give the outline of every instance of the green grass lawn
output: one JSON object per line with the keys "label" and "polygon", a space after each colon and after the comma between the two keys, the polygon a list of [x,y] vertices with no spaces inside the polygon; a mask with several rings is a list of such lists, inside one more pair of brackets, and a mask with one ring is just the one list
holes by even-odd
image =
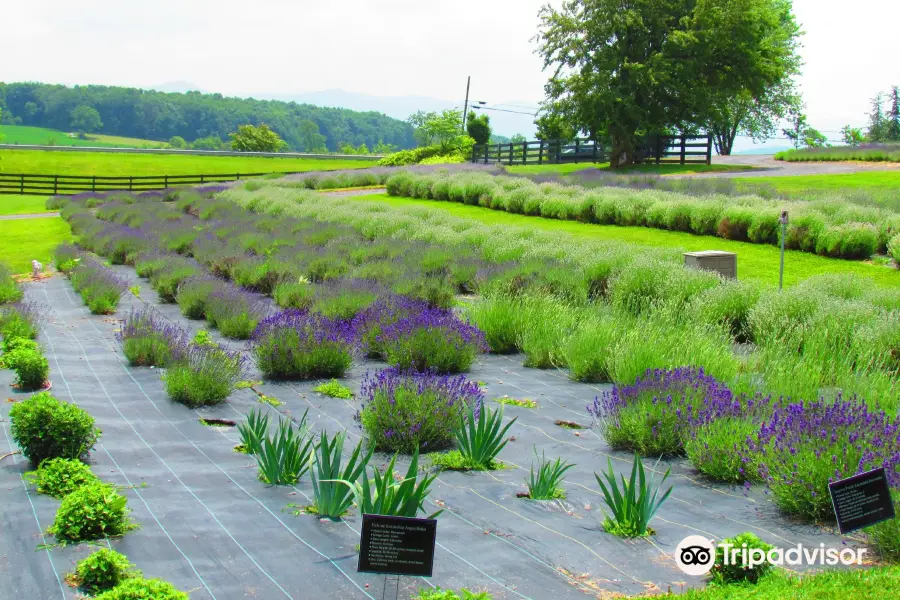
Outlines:
{"label": "green grass lawn", "polygon": [[[779,249],[773,246],[725,240],[717,237],[639,227],[629,227],[589,224],[508,213],[485,208],[454,203],[391,197],[385,194],[356,196],[359,201],[375,200],[397,205],[415,205],[446,210],[455,216],[474,219],[487,224],[531,227],[606,240],[615,240],[648,246],[680,248],[686,251],[711,250],[722,250],[738,253],[738,275],[740,279],[755,279],[770,285],[778,285]],[[787,251],[785,257],[785,285],[791,285],[811,276],[824,273],[847,272],[868,276],[876,282],[885,285],[900,285],[900,272],[894,269],[862,262],[833,259],[799,251]]]}
{"label": "green grass lawn", "polygon": [[243,157],[188,155],[136,154],[105,153],[99,152],[0,150],[0,173],[15,174],[20,173],[58,175],[135,176],[150,175],[182,175],[287,172],[360,168],[375,165],[372,160]]}
{"label": "green grass lawn", "polygon": [[562,164],[532,165],[505,165],[506,170],[514,174],[569,174],[575,172],[596,169],[622,174],[635,173],[658,174],[662,175],[716,172],[728,172],[752,170],[754,168],[745,165],[665,164],[657,164],[634,165],[614,170],[609,167],[609,163],[599,163],[595,164],[583,163],[564,163]]}
{"label": "green grass lawn", "polygon": [[684,593],[658,596],[661,600],[810,600],[884,600],[900,597],[900,567],[882,567],[869,569],[828,570],[817,574],[800,577],[790,577],[782,572],[774,572],[764,577],[755,585],[738,585],[712,586],[698,590],[689,590]]}
{"label": "green grass lawn", "polygon": [[88,135],[86,139],[80,139],[65,132],[40,127],[0,125],[0,137],[4,137],[1,143],[9,144],[38,145],[113,147],[167,147],[166,142],[97,134]]}
{"label": "green grass lawn", "polygon": [[45,206],[48,197],[42,196],[10,195],[0,194],[0,216],[11,215],[29,214],[47,212],[55,212],[53,211],[48,211]]}
{"label": "green grass lawn", "polygon": [[828,192],[832,191],[837,192],[849,190],[861,190],[879,192],[897,192],[900,188],[900,169],[890,169],[847,174],[811,175],[767,177],[736,178],[736,183],[750,186],[762,184],[774,187],[777,191],[793,194],[808,191]]}
{"label": "green grass lawn", "polygon": [[71,231],[68,223],[60,218],[37,218],[33,219],[0,220],[0,254],[2,261],[10,266],[15,273],[31,272],[31,259],[37,259],[46,266],[52,263],[53,252],[57,245],[71,240]]}

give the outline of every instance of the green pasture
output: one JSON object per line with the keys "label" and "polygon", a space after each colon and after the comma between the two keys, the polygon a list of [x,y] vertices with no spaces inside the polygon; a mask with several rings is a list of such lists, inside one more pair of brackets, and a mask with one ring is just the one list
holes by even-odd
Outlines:
{"label": "green pasture", "polygon": [[9,215],[13,215],[30,214],[46,212],[54,212],[47,210],[45,206],[48,197],[40,196],[14,195],[0,194],[0,216]]}
{"label": "green pasture", "polygon": [[90,134],[85,139],[81,139],[73,134],[47,128],[26,126],[0,125],[0,136],[3,144],[40,145],[73,146],[80,147],[133,147],[137,148],[150,147],[167,147],[166,142],[97,134]]}
{"label": "green pasture", "polygon": [[25,150],[0,150],[0,173],[15,174],[19,173],[57,175],[118,176],[183,175],[289,172],[362,168],[375,165],[372,160],[287,158],[268,158],[256,157],[117,153]]}
{"label": "green pasture", "polygon": [[849,174],[839,174],[757,177],[746,177],[736,178],[736,183],[749,186],[760,185],[770,186],[780,192],[795,195],[810,191],[823,193],[832,192],[840,193],[849,190],[860,190],[878,192],[889,192],[893,191],[900,195],[900,168],[880,170],[872,170]]}
{"label": "green pasture", "polygon": [[0,254],[2,261],[10,266],[15,273],[22,273],[29,272],[31,267],[31,260],[37,259],[46,266],[51,264],[54,249],[61,243],[71,241],[71,231],[67,222],[59,217],[47,218],[20,219],[10,220],[0,220]]}
{"label": "green pasture", "polygon": [[[686,251],[719,250],[734,252],[738,254],[738,278],[758,280],[766,285],[778,285],[779,249],[773,246],[725,240],[717,237],[639,227],[628,227],[590,224],[514,214],[480,207],[455,203],[392,197],[385,194],[356,196],[358,200],[367,201],[376,200],[395,205],[414,205],[445,210],[454,216],[473,219],[487,224],[531,227],[606,240],[615,240],[648,246],[676,248]],[[829,258],[798,251],[787,251],[785,258],[785,285],[791,285],[817,274],[847,272],[866,276],[880,284],[897,286],[900,282],[900,273],[895,269],[870,263]]]}
{"label": "green pasture", "polygon": [[640,173],[645,174],[657,174],[661,175],[743,171],[752,170],[753,167],[742,165],[733,165],[679,164],[675,163],[663,164],[643,164],[611,169],[609,163],[598,163],[594,164],[580,163],[564,163],[562,164],[528,165],[505,165],[506,170],[512,174],[527,174],[531,175],[546,174],[559,174],[563,175],[578,172],[597,169],[618,174]]}

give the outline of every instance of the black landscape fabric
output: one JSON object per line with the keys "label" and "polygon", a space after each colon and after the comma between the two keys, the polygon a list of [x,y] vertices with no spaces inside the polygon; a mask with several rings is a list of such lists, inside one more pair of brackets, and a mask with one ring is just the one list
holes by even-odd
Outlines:
{"label": "black landscape fabric", "polygon": [[[239,438],[236,429],[203,426],[201,416],[240,421],[252,406],[299,418],[308,408],[313,430],[348,431],[347,454],[362,435],[353,418],[361,401],[327,398],[311,390],[318,382],[264,384],[257,389],[285,403],[277,408],[259,402],[253,390],[240,390],[219,406],[195,411],[168,400],[157,369],[129,367],[115,341],[117,317],[91,316],[63,276],[26,285],[27,297],[50,307],[40,340],[50,362],[54,396],[76,402],[93,416],[104,433],[90,457],[95,474],[122,487],[139,528],[108,544],[126,555],[146,576],[166,579],[196,600],[381,598],[383,577],[356,572],[361,517],[356,513],[341,521],[323,520],[291,509],[312,503],[312,487],[307,474],[296,487],[267,487],[258,480],[254,458],[232,451]],[[674,492],[652,523],[656,534],[646,539],[624,540],[602,532],[603,502],[593,473],[605,469],[609,457],[618,472],[630,471],[632,456],[611,450],[594,429],[565,429],[555,423],[561,420],[591,425],[585,406],[605,388],[570,381],[563,371],[524,369],[521,357],[482,356],[468,377],[485,383],[486,398],[530,398],[539,404],[535,409],[506,406],[506,418],[519,417],[509,432],[514,438],[499,456],[508,468],[488,473],[441,473],[425,506],[429,513],[440,510],[433,578],[402,578],[400,598],[409,598],[420,588],[435,586],[491,592],[494,598],[563,599],[601,597],[609,593],[636,594],[703,585],[702,578],[686,576],[676,566],[672,553],[680,540],[694,534],[720,539],[750,530],[779,548],[801,544],[841,547],[842,538],[833,531],[787,519],[769,502],[761,486],[748,490],[706,482],[683,460],[662,461],[656,468],[657,477],[671,466]],[[0,461],[0,599],[32,600],[77,598],[77,591],[66,584],[63,576],[98,546],[86,544],[35,551],[40,544],[55,542],[41,533],[52,524],[58,501],[28,489],[20,476],[30,468],[20,455]],[[566,476],[566,500],[539,502],[519,498],[535,452],[577,464]],[[141,286],[140,299],[126,292],[117,315],[148,302],[181,326],[196,331],[206,323],[183,319],[174,305],[159,305],[153,291],[128,268],[120,269]],[[8,417],[11,401],[0,402],[0,456],[12,449]],[[355,367],[344,382],[356,391],[365,372],[385,366],[369,361]],[[12,372],[0,370],[0,384],[14,401],[26,397],[11,390]],[[245,343],[231,341],[229,347],[243,348]],[[376,455],[378,466],[390,457]]]}

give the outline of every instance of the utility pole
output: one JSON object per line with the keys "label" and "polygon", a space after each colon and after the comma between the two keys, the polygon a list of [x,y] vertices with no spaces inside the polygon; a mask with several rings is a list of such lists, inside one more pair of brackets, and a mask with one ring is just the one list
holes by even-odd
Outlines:
{"label": "utility pole", "polygon": [[463,119],[462,128],[463,129],[462,133],[466,133],[466,124],[468,103],[470,83],[471,79],[471,76],[467,76],[467,85],[465,99]]}

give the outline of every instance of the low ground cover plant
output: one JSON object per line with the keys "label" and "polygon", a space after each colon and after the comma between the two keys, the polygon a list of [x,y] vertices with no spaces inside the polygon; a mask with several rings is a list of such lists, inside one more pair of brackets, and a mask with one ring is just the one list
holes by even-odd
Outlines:
{"label": "low ground cover plant", "polygon": [[331,379],[333,380],[321,384],[313,388],[313,391],[317,392],[329,397],[344,399],[349,399],[353,397],[353,393],[351,389],[339,383],[336,379]]}
{"label": "low ground cover plant", "polygon": [[359,392],[363,403],[356,416],[370,443],[379,450],[409,453],[439,450],[451,445],[456,436],[454,429],[456,423],[469,409],[480,410],[484,396],[480,387],[462,376],[440,375],[434,372],[422,373],[394,367],[365,375]]}
{"label": "low ground cover plant", "polygon": [[640,457],[635,453],[630,476],[627,480],[624,475],[620,474],[621,486],[617,479],[612,460],[608,458],[608,471],[604,472],[602,480],[595,472],[595,477],[603,495],[608,511],[602,524],[606,531],[615,535],[628,538],[645,536],[652,532],[648,525],[658,509],[668,498],[673,490],[672,485],[660,496],[659,494],[670,472],[668,468],[657,485],[653,478],[648,480]]}
{"label": "low ground cover plant", "polygon": [[729,560],[729,564],[725,564],[724,555],[726,550],[722,545],[730,545],[742,551],[745,546],[749,555],[754,549],[766,553],[775,547],[764,542],[757,536],[750,532],[745,532],[730,538],[725,538],[717,545],[715,562],[710,573],[712,582],[719,584],[727,584],[745,582],[756,583],[773,568],[770,562],[763,560],[760,564],[752,566],[744,564],[741,560],[735,561]]}
{"label": "low ground cover plant", "polygon": [[[895,518],[890,520],[884,521],[873,526],[865,529],[868,541],[874,548],[882,559],[888,562],[895,563],[900,562],[900,519]],[[900,515],[900,491],[893,490],[892,497],[896,515]]]}
{"label": "low ground cover plant", "polygon": [[210,326],[218,329],[223,336],[234,339],[249,339],[259,323],[269,312],[267,306],[259,297],[231,286],[224,286],[212,291],[205,300],[205,314]]}
{"label": "low ground cover plant", "polygon": [[126,580],[115,587],[94,597],[98,600],[189,600],[189,595],[178,590],[169,583],[159,579],[146,579],[135,577]]}
{"label": "low ground cover plant", "polygon": [[844,161],[895,162],[900,162],[900,144],[864,144],[856,147],[849,147],[845,146],[824,148],[813,148],[800,150],[794,149],[780,152],[775,154],[775,159],[790,162]]}
{"label": "low ground cover plant", "polygon": [[111,314],[115,312],[122,295],[129,287],[129,281],[96,260],[85,256],[68,274],[74,288],[81,296],[85,303],[93,314]]}
{"label": "low ground cover plant", "polygon": [[488,351],[488,347],[483,334],[475,327],[456,318],[451,312],[438,309],[429,309],[403,318],[383,328],[377,340],[383,349],[387,361],[392,365],[407,369],[422,371],[433,370],[440,373],[455,373],[468,370],[478,354]]}
{"label": "low ground cover plant", "polygon": [[11,348],[10,344],[17,339],[37,339],[38,331],[44,316],[44,312],[41,306],[34,302],[26,301],[21,302],[17,301],[0,308],[0,334],[3,340],[3,350],[8,352]]}
{"label": "low ground cover plant", "polygon": [[76,543],[121,536],[134,527],[128,518],[127,498],[121,495],[110,485],[102,483],[95,483],[82,486],[64,497],[57,511],[54,523],[48,530],[61,544]]}
{"label": "low ground cover plant", "polygon": [[342,377],[350,367],[358,348],[355,331],[351,323],[347,321],[329,319],[306,311],[286,310],[266,318],[259,323],[252,335],[251,349],[259,368],[266,377],[278,379],[309,379],[323,377]]}
{"label": "low ground cover plant", "polygon": [[33,464],[39,465],[46,459],[58,458],[79,459],[87,456],[100,435],[100,430],[95,427],[93,418],[85,411],[74,404],[61,402],[46,392],[41,392],[13,405],[10,412],[12,438],[22,450],[23,455]]}
{"label": "low ground cover plant", "polygon": [[445,590],[437,587],[433,589],[425,588],[419,589],[417,595],[413,597],[413,600],[492,600],[492,596],[486,592],[473,592],[465,588],[461,589],[458,593],[452,590]]}
{"label": "low ground cover plant", "polygon": [[102,548],[78,562],[72,580],[81,590],[91,595],[96,595],[112,589],[128,579],[141,577],[141,572],[135,569],[133,564],[128,560],[126,556],[108,548]]}
{"label": "low ground cover plant", "polygon": [[89,466],[77,459],[59,458],[50,458],[41,462],[37,470],[25,473],[25,479],[36,486],[37,492],[61,499],[82,486],[98,482],[98,478],[94,475]]}
{"label": "low ground cover plant", "polygon": [[190,319],[206,319],[207,302],[211,294],[223,287],[224,283],[218,278],[202,276],[197,276],[186,279],[180,283],[176,295],[176,301],[182,314]]}

